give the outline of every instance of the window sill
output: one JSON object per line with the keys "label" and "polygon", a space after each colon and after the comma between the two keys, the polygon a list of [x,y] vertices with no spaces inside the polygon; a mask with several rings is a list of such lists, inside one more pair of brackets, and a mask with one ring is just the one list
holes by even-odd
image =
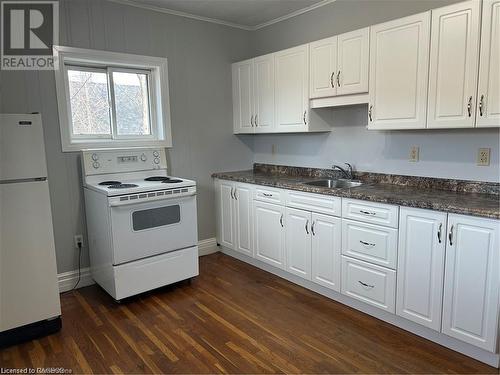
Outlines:
{"label": "window sill", "polygon": [[104,140],[100,141],[98,140],[88,141],[74,142],[67,144],[63,144],[62,147],[63,152],[78,152],[87,149],[99,149],[120,148],[143,147],[159,147],[168,148],[172,147],[172,142],[167,140],[139,140],[135,139],[133,140]]}

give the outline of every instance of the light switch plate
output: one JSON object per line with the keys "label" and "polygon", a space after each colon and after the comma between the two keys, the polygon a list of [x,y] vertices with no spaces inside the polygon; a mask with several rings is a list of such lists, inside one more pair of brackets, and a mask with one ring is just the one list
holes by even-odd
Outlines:
{"label": "light switch plate", "polygon": [[419,160],[419,147],[417,146],[412,146],[410,149],[409,157],[409,161],[412,162],[418,162]]}
{"label": "light switch plate", "polygon": [[490,148],[481,148],[478,150],[477,159],[477,165],[480,166],[489,166],[490,164]]}

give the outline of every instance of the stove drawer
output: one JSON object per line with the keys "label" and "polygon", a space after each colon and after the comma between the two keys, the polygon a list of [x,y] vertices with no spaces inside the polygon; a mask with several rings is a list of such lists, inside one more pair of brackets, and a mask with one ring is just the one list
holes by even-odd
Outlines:
{"label": "stove drawer", "polygon": [[196,246],[190,248],[167,253],[114,267],[115,293],[112,293],[113,297],[118,300],[150,290],[166,285],[190,278],[198,275],[198,247]]}

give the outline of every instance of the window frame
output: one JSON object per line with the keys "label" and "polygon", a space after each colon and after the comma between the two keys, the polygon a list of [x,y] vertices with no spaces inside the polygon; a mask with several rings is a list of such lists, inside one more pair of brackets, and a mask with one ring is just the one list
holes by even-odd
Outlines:
{"label": "window frame", "polygon": [[[62,148],[63,152],[79,151],[84,149],[93,148],[138,147],[172,147],[168,76],[168,62],[166,58],[103,51],[60,46],[53,46],[54,55],[55,77]],[[110,98],[110,117],[111,135],[73,135],[73,128],[70,105],[68,70],[72,67],[92,71],[106,72],[108,79],[108,90]],[[119,135],[116,128],[114,99],[115,101],[112,72],[119,72],[148,74],[150,135]]]}

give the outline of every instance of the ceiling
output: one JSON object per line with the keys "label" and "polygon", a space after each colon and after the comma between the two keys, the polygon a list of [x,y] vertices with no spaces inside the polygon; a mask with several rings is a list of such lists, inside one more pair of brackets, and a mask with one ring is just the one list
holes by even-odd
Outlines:
{"label": "ceiling", "polygon": [[255,30],[260,28],[306,12],[335,1],[336,0],[111,0],[113,1],[154,10],[226,25],[249,30]]}

